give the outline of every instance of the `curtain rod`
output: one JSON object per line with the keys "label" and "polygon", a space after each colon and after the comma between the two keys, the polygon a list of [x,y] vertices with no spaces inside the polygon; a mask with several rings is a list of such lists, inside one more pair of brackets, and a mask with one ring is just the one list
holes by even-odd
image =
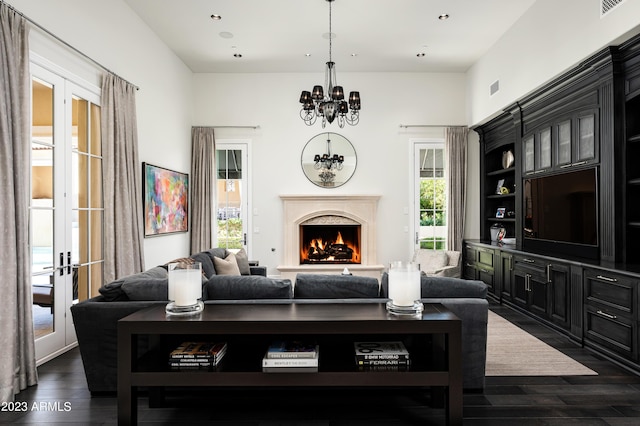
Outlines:
{"label": "curtain rod", "polygon": [[426,128],[441,127],[439,128],[446,127],[468,127],[465,125],[449,125],[451,124],[445,125],[408,125],[400,124],[399,127],[402,128],[424,127]]}
{"label": "curtain rod", "polygon": [[225,125],[223,126],[194,126],[192,127],[207,128],[212,128],[214,129],[225,128],[252,129],[257,130],[255,129],[260,129],[259,125],[248,126],[250,125],[241,126],[237,126]]}
{"label": "curtain rod", "polygon": [[21,12],[11,5],[5,2],[5,0],[0,0],[0,5],[4,5],[22,17],[30,23],[57,41],[75,52],[91,62],[96,65],[104,71],[108,72],[117,76],[129,84],[131,84],[138,91],[140,87],[126,80],[110,70],[106,67],[89,56],[71,45],[42,26]]}

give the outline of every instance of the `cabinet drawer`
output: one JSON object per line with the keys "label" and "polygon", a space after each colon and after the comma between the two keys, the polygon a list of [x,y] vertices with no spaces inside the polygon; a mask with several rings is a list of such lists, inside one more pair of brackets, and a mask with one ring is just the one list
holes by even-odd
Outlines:
{"label": "cabinet drawer", "polygon": [[591,305],[586,307],[585,312],[585,322],[584,326],[586,343],[593,342],[614,352],[622,356],[627,359],[636,360],[637,356],[637,322],[631,320],[612,309],[603,308]]}
{"label": "cabinet drawer", "polygon": [[480,267],[487,269],[487,268],[493,270],[495,265],[494,266],[495,260],[495,253],[493,250],[485,249],[478,249],[477,256],[477,261]]}
{"label": "cabinet drawer", "polygon": [[514,268],[532,274],[530,275],[546,276],[546,270],[547,264],[541,259],[536,258],[531,256],[514,256],[513,260],[514,264]]}
{"label": "cabinet drawer", "polygon": [[606,307],[610,307],[625,313],[628,318],[632,318],[635,314],[636,306],[637,282],[625,277],[614,275],[601,273],[593,270],[585,270],[584,276],[585,288],[584,287],[586,303],[589,304],[596,303]]}

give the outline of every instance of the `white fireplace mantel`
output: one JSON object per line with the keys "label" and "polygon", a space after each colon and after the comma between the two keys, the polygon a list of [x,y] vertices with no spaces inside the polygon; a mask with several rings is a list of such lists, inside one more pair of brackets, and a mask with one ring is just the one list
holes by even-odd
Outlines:
{"label": "white fireplace mantel", "polygon": [[[294,280],[297,273],[341,273],[345,266],[355,275],[372,276],[379,279],[384,266],[377,264],[377,206],[380,195],[280,195],[283,202],[284,234],[284,264],[277,267],[283,277]],[[300,226],[304,221],[323,216],[339,216],[347,218],[360,224],[361,228],[361,263],[346,265],[300,265]]]}

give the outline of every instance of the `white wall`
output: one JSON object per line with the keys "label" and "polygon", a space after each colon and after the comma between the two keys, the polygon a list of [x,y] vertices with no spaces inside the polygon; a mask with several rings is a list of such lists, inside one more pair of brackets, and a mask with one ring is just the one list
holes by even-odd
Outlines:
{"label": "white wall", "polygon": [[322,131],[320,123],[308,128],[299,117],[299,93],[325,81],[321,68],[317,74],[194,74],[194,125],[260,125],[259,130],[216,129],[216,139],[252,139],[251,175],[253,207],[258,209],[258,215],[252,217],[251,232],[257,227],[261,232],[251,235],[253,242],[251,257],[270,267],[270,273],[277,273],[274,268],[282,263],[283,233],[281,194],[377,194],[382,196],[379,203],[378,260],[382,265],[397,259],[409,259],[412,237],[403,230],[405,226],[411,227],[403,208],[412,208],[410,181],[410,139],[424,137],[443,136],[443,129],[400,129],[399,124],[429,124],[452,125],[465,123],[465,74],[389,73],[338,73],[338,79],[346,91],[359,90],[363,99],[360,125],[340,129],[335,122],[324,129],[342,134],[354,145],[359,160],[352,180],[340,187],[332,189],[320,188],[308,181],[301,170],[300,157],[304,146],[309,139]]}
{"label": "white wall", "polygon": [[[125,79],[140,87],[136,95],[140,162],[144,161],[183,172],[190,173],[190,131],[192,120],[192,73],[157,37],[122,0],[13,0],[9,0],[10,4],[26,16],[69,44]],[[187,233],[144,239],[146,267],[150,267],[187,254],[189,250]],[[99,85],[99,79],[92,64],[78,58],[67,49],[67,54],[62,65],[91,83]],[[53,44],[35,28],[31,50],[58,63],[63,55],[60,48],[50,49]]]}
{"label": "white wall", "polygon": [[[468,122],[473,125],[486,121],[504,108],[608,45],[615,45],[640,31],[640,1],[628,0],[600,19],[600,0],[537,0],[509,31],[477,62],[468,71]],[[500,80],[500,90],[492,97],[489,93],[489,87],[495,80]]]}

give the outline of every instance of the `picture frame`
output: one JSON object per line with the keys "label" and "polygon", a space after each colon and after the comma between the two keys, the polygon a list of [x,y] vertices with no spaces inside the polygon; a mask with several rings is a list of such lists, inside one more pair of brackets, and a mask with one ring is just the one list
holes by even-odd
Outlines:
{"label": "picture frame", "polygon": [[188,232],[189,228],[188,214],[189,200],[189,174],[179,172],[143,162],[143,189],[144,237]]}
{"label": "picture frame", "polygon": [[496,214],[496,218],[504,218],[505,216],[506,208],[502,207],[501,207],[497,209]]}
{"label": "picture frame", "polygon": [[502,188],[504,185],[505,179],[499,179],[497,184],[496,193],[497,194],[499,195],[502,194]]}

